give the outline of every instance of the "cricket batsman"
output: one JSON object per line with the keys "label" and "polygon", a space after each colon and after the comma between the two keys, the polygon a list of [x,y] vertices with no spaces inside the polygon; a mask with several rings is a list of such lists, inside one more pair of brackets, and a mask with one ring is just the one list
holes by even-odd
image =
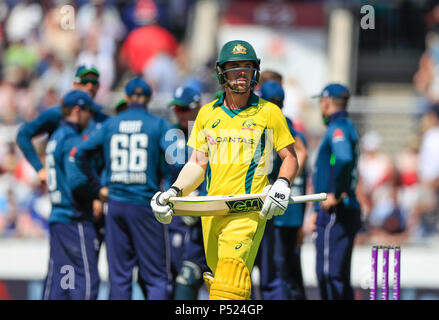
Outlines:
{"label": "cricket batsman", "polygon": [[[224,88],[223,96],[203,106],[199,112],[187,143],[194,151],[170,189],[164,192],[157,192],[151,200],[151,205],[157,220],[164,224],[169,224],[172,219],[173,211],[167,203],[171,197],[188,195],[202,183],[206,172],[207,192],[208,196],[219,195],[250,194],[266,192],[267,196],[261,210],[248,213],[238,213],[227,216],[210,216],[202,217],[203,240],[207,263],[212,272],[204,274],[210,298],[214,300],[249,300],[251,291],[250,275],[264,231],[266,220],[274,216],[283,214],[288,205],[292,182],[298,172],[298,162],[294,147],[294,141],[281,110],[275,105],[258,97],[252,90],[258,81],[260,70],[260,61],[253,48],[247,41],[235,40],[226,43],[220,51],[216,66],[219,82]],[[277,180],[269,187],[268,175],[272,149],[276,150],[282,161]]]}

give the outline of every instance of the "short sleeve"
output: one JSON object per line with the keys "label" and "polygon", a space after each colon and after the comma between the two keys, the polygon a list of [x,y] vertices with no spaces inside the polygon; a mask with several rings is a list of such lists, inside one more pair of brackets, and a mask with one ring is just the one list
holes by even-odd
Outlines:
{"label": "short sleeve", "polygon": [[203,110],[200,110],[196,119],[193,127],[190,134],[187,145],[192,148],[199,151],[204,152],[208,152],[208,148],[207,141],[205,133],[204,128],[205,119]]}
{"label": "short sleeve", "polygon": [[278,151],[295,142],[295,141],[291,133],[286,120],[284,116],[281,111],[281,109],[276,106],[270,110],[270,120],[268,129],[272,129],[273,143],[273,148]]}

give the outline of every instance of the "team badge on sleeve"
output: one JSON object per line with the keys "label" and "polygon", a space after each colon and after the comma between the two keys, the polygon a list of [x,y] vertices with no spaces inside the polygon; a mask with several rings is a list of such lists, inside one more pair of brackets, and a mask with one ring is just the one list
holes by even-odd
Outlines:
{"label": "team badge on sleeve", "polygon": [[77,147],[73,147],[70,151],[69,154],[69,158],[68,158],[70,162],[75,162],[74,159],[75,155],[77,151]]}
{"label": "team badge on sleeve", "polygon": [[332,136],[332,139],[333,143],[339,142],[344,140],[345,138],[344,134],[342,130],[338,128],[338,129],[335,130]]}

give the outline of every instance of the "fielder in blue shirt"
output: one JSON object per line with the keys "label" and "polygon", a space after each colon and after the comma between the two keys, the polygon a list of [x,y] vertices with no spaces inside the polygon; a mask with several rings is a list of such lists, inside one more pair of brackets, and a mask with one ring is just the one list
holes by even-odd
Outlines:
{"label": "fielder in blue shirt", "polygon": [[[32,138],[44,133],[48,134],[50,138],[53,133],[58,127],[62,118],[61,110],[63,106],[54,106],[44,111],[35,119],[22,125],[18,132],[16,140],[17,144],[23,153],[25,157],[36,171],[39,179],[42,183],[46,183],[47,177],[47,172],[40,159],[32,143]],[[93,99],[99,88],[99,73],[97,69],[91,66],[79,65],[75,73],[74,80],[72,85],[74,90],[80,90],[88,93]],[[94,204],[95,226],[98,231],[99,241],[102,242],[103,238],[103,226],[104,222],[103,211],[103,207],[100,201],[96,200]],[[100,126],[102,122],[109,117],[102,112],[102,107],[95,103],[95,113],[84,133],[88,135],[91,131]],[[102,157],[98,155],[94,159],[97,171],[102,171],[103,168]]]}
{"label": "fielder in blue shirt", "polygon": [[[169,225],[173,271],[176,280],[174,294],[174,300],[196,300],[198,296],[199,290],[204,283],[202,276],[204,272],[210,271],[205,259],[201,221],[199,217],[183,216],[185,217],[175,217]],[[175,126],[177,139],[174,142],[176,148],[173,154],[173,163],[172,167],[173,173],[170,177],[169,186],[174,182],[183,166],[189,159],[192,149],[186,144],[189,134],[189,129],[190,121],[194,121],[201,106],[201,94],[195,88],[187,86],[176,88],[172,102],[168,105],[173,109],[178,122]],[[207,194],[205,181],[194,191],[194,195],[202,196]],[[177,239],[184,239],[183,244]]]}
{"label": "fielder in blue shirt", "polygon": [[[260,295],[263,300],[305,300],[306,296],[303,281],[301,266],[299,239],[305,211],[305,204],[290,204],[282,216],[275,216],[272,220],[268,220],[257,258],[257,264],[260,269],[261,278],[260,289]],[[293,128],[292,120],[286,118],[289,129],[296,141],[295,147],[298,157],[301,170],[299,174],[294,181],[291,190],[294,195],[301,195],[306,194],[306,181],[307,177],[306,162],[307,155],[306,146],[306,139],[304,135]],[[282,109],[285,95],[281,84],[274,80],[270,80],[265,82],[260,88],[260,94],[261,98],[274,103]],[[282,161],[278,156],[274,158],[272,171],[268,178],[272,184],[277,178]]]}
{"label": "fielder in blue shirt", "polygon": [[99,286],[97,234],[93,224],[93,198],[90,193],[86,176],[79,172],[73,161],[76,146],[83,140],[84,131],[96,111],[92,98],[85,91],[73,90],[64,96],[61,109],[62,119],[58,128],[52,135],[47,144],[46,155],[47,184],[52,205],[49,221],[50,251],[49,266],[43,292],[43,298],[53,300],[88,300],[97,298]]}
{"label": "fielder in blue shirt", "polygon": [[[41,134],[47,133],[50,137],[52,134],[58,127],[62,118],[61,111],[61,106],[54,106],[44,111],[35,119],[22,125],[19,130],[16,141],[19,147],[28,161],[36,171],[41,182],[46,183],[47,173],[32,143],[32,138],[33,138]],[[99,72],[93,67],[79,66],[76,71],[73,86],[73,90],[81,90],[89,93],[92,98],[94,98],[99,87]],[[101,112],[102,107],[95,104],[97,109],[98,109],[94,115],[94,117],[88,127],[87,132],[93,130],[98,124],[103,122],[108,116]]]}
{"label": "fielder in blue shirt", "polygon": [[321,141],[316,160],[313,175],[314,192],[318,193],[323,192],[327,193],[327,200],[316,204],[317,217],[316,222],[316,248],[317,252],[316,263],[316,269],[321,298],[325,300],[348,299],[354,299],[353,290],[350,283],[351,256],[355,237],[361,226],[361,214],[360,207],[355,194],[358,178],[357,162],[359,155],[358,137],[356,129],[348,117],[347,106],[350,95],[349,91],[345,86],[338,84],[328,84],[318,96],[322,116],[327,130]]}
{"label": "fielder in blue shirt", "polygon": [[[156,220],[149,203],[156,190],[160,188],[162,177],[160,170],[168,144],[164,136],[171,127],[166,120],[150,114],[146,109],[151,96],[151,88],[142,78],[134,78],[128,82],[125,88],[128,109],[105,121],[101,128],[95,130],[77,149],[75,160],[81,170],[88,176],[94,195],[108,198],[108,209],[105,226],[110,288],[110,299],[126,300],[132,297],[133,268],[137,265],[140,286],[147,299],[169,299],[172,288],[170,270],[168,228]],[[100,179],[91,170],[89,162],[94,153],[102,149],[104,156],[107,187],[102,186]]]}

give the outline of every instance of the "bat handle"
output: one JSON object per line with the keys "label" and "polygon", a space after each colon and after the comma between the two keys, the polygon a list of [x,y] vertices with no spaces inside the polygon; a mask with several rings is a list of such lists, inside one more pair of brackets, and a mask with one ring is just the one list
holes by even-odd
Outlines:
{"label": "bat handle", "polygon": [[290,200],[289,202],[290,204],[295,203],[314,202],[319,201],[323,201],[327,199],[327,194],[325,193],[320,193],[316,194],[303,195],[295,196],[290,196]]}

